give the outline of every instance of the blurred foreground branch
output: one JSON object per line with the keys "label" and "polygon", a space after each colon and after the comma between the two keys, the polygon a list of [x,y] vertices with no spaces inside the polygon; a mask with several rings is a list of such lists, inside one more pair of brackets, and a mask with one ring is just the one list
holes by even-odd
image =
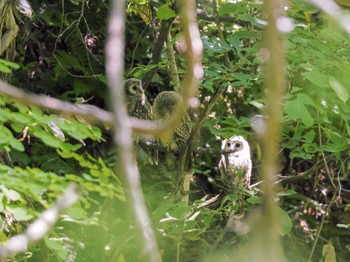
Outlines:
{"label": "blurred foreground branch", "polygon": [[111,8],[108,29],[108,38],[106,44],[106,72],[108,79],[108,84],[111,100],[111,108],[114,113],[112,125],[114,131],[112,135],[117,147],[117,164],[118,172],[126,184],[126,189],[127,199],[138,229],[140,230],[139,235],[143,243],[144,261],[160,261],[161,259],[158,249],[154,233],[152,229],[152,224],[148,214],[140,182],[140,174],[136,162],[133,148],[132,131],[129,119],[127,115],[126,108],[123,99],[122,81],[124,69],[124,53],[125,47],[124,30],[125,22],[124,15],[126,4],[124,0],[111,1]]}
{"label": "blurred foreground branch", "polygon": [[28,227],[25,233],[23,234],[16,235],[10,238],[6,243],[2,243],[0,247],[0,261],[5,261],[11,256],[21,253],[26,252],[28,249],[30,244],[41,239],[46,235],[56,222],[61,214],[67,209],[76,203],[80,197],[81,193],[81,189],[77,185],[72,185],[66,189],[61,198],[57,200],[55,204],[50,208],[44,211],[36,221],[30,225]]}
{"label": "blurred foreground branch", "polygon": [[285,53],[283,45],[283,34],[288,32],[291,21],[285,16],[284,9],[285,2],[281,0],[265,0],[265,9],[268,23],[264,36],[264,41],[262,49],[260,51],[260,58],[262,62],[266,62],[266,69],[264,77],[264,81],[266,93],[266,105],[265,110],[266,120],[265,130],[260,130],[262,138],[263,153],[262,156],[262,180],[267,182],[260,185],[263,192],[263,201],[262,212],[260,215],[258,224],[255,229],[256,244],[254,254],[254,260],[264,261],[279,262],[286,261],[279,239],[279,225],[280,221],[277,214],[277,207],[275,201],[275,193],[274,184],[278,170],[275,156],[278,155],[279,148],[280,126],[282,115],[283,94],[286,88],[286,70]]}
{"label": "blurred foreground branch", "polygon": [[333,0],[324,0],[320,1],[316,0],[308,0],[311,4],[315,6],[321,10],[329,16],[342,28],[349,34],[350,34],[350,15],[349,13],[345,13]]}

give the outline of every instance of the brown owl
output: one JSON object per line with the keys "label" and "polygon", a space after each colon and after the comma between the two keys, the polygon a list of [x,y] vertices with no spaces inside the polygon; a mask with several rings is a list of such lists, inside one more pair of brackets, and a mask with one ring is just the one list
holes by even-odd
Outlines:
{"label": "brown owl", "polygon": [[131,78],[126,80],[123,84],[124,94],[124,100],[126,104],[127,108],[127,111],[129,116],[139,118],[139,119],[150,120],[152,119],[152,110],[151,106],[146,97],[143,89],[141,80],[135,78]]}
{"label": "brown owl", "polygon": [[[146,97],[143,89],[141,80],[135,78],[131,78],[126,80],[123,84],[123,89],[124,101],[127,108],[127,112],[129,116],[145,120],[153,120],[152,108]],[[148,157],[149,163],[158,165],[158,154],[157,150],[150,148],[149,144],[154,144],[155,142],[153,138],[147,137],[148,138],[142,137],[141,138],[137,135],[133,134],[133,140],[144,150]]]}
{"label": "brown owl", "polygon": [[[191,130],[190,120],[190,116],[186,113],[186,114],[180,124],[179,124],[172,130],[165,135],[160,138],[161,144],[170,152],[176,152],[180,151],[187,142],[190,136]],[[163,91],[156,97],[153,104],[153,108],[154,120],[166,120],[170,118],[174,113],[177,107],[182,101],[182,96],[174,91]]]}
{"label": "brown owl", "polygon": [[248,142],[241,136],[233,136],[228,139],[225,139],[222,143],[222,150],[230,150],[234,152],[227,154],[223,154],[219,163],[219,167],[221,175],[221,179],[224,185],[224,187],[230,191],[232,191],[236,189],[238,185],[243,183],[247,186],[249,186],[251,177],[252,165],[250,152],[250,148]]}

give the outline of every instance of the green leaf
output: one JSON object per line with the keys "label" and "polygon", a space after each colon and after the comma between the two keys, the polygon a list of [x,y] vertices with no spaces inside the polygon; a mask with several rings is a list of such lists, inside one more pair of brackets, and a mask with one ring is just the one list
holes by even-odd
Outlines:
{"label": "green leaf", "polygon": [[344,102],[345,103],[349,98],[349,94],[346,88],[338,81],[334,78],[333,77],[329,77],[329,83],[331,87],[335,92],[340,100]]}
{"label": "green leaf", "polygon": [[278,191],[277,196],[280,197],[289,196],[297,194],[297,192],[293,190],[287,190],[279,192]]}
{"label": "green leaf", "polygon": [[59,239],[51,239],[45,238],[45,243],[48,248],[52,250],[50,251],[54,251],[55,254],[59,257],[61,261],[67,261],[68,252],[65,248],[61,240]]}
{"label": "green leaf", "polygon": [[222,15],[234,14],[237,8],[236,5],[237,4],[231,3],[220,4],[219,14]]}
{"label": "green leaf", "polygon": [[11,73],[11,70],[6,66],[0,63],[0,72],[7,73]]}
{"label": "green leaf", "polygon": [[157,10],[157,16],[160,20],[164,20],[172,18],[177,16],[176,12],[172,9],[170,7],[168,3],[164,4]]}
{"label": "green leaf", "polygon": [[87,215],[85,210],[83,208],[79,207],[72,207],[67,210],[67,214],[72,218],[76,220],[79,220],[85,218],[86,220],[86,215]]}
{"label": "green leaf", "polygon": [[305,72],[304,75],[305,78],[314,84],[321,87],[325,87],[328,86],[329,83],[327,75],[320,73],[316,71],[308,71],[310,72]]}
{"label": "green leaf", "polygon": [[20,67],[20,65],[16,63],[2,59],[0,57],[0,64],[2,64],[10,68],[10,67],[15,69],[19,69]]}
{"label": "green leaf", "polygon": [[290,119],[295,121],[297,120],[301,120],[306,127],[311,127],[314,123],[314,119],[307,108],[300,100],[296,99],[297,100],[290,100],[285,102],[285,110],[286,114],[290,117]]}
{"label": "green leaf", "polygon": [[322,249],[322,257],[321,261],[328,262],[335,262],[337,261],[336,256],[335,248],[334,247],[331,243],[328,243],[324,245]]}
{"label": "green leaf", "polygon": [[280,224],[279,232],[282,236],[286,235],[290,233],[293,225],[291,220],[289,216],[286,211],[279,207],[277,207],[277,214],[279,218]]}
{"label": "green leaf", "polygon": [[13,201],[17,201],[21,199],[21,198],[20,194],[16,191],[6,188],[4,185],[0,185],[0,188],[4,194],[7,198],[9,200]]}
{"label": "green leaf", "polygon": [[261,197],[255,196],[253,196],[249,198],[248,197],[247,202],[248,202],[252,204],[261,204],[263,202]]}
{"label": "green leaf", "polygon": [[191,208],[190,206],[178,204],[180,205],[176,207],[170,212],[168,213],[170,213],[172,217],[174,217],[178,219],[184,219],[189,212],[190,212]]}
{"label": "green leaf", "polygon": [[34,215],[28,214],[28,210],[24,208],[18,207],[10,208],[12,207],[6,207],[6,209],[14,215],[16,219],[17,219],[21,221],[27,221],[32,219]]}

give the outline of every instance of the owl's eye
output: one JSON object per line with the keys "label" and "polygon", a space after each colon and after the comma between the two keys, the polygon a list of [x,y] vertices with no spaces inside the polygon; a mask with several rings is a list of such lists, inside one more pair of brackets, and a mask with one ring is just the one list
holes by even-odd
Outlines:
{"label": "owl's eye", "polygon": [[228,142],[227,145],[227,147],[231,147],[232,143],[230,142]]}
{"label": "owl's eye", "polygon": [[240,143],[236,143],[235,146],[236,148],[240,148],[241,146],[241,144]]}
{"label": "owl's eye", "polygon": [[138,86],[136,85],[131,85],[129,88],[130,92],[134,94],[135,94],[138,88]]}

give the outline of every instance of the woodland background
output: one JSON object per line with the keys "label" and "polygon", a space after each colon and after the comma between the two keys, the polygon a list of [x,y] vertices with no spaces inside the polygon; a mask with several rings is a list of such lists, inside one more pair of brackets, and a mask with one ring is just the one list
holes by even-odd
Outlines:
{"label": "woodland background", "polygon": [[[280,243],[288,261],[346,261],[350,253],[350,185],[349,168],[350,106],[349,102],[350,80],[350,47],[349,28],[343,23],[349,14],[345,9],[348,4],[344,1],[344,9],[328,9],[327,5],[315,7],[305,0],[288,1],[287,16],[293,21],[283,38],[283,45],[286,50],[287,87],[284,93],[279,154],[274,157],[278,166],[276,176]],[[261,181],[262,151],[259,138],[252,128],[252,117],[265,114],[266,90],[263,84],[264,64],[263,33],[267,24],[262,1],[215,1],[196,0],[197,21],[204,49],[202,60],[204,74],[198,91],[199,107],[190,110],[193,123],[197,123],[203,112],[208,111],[203,120],[198,137],[193,142],[193,175],[188,203],[182,202],[176,194],[179,174],[174,161],[166,161],[167,157],[161,151],[159,166],[150,165],[144,152],[135,146],[143,193],[158,246],[163,261],[202,261],[215,259],[228,260],[236,255],[234,251],[252,240],[247,232],[237,232],[228,226],[229,214],[237,208],[234,194],[226,196],[218,205],[197,209],[198,205],[222,192],[218,164],[222,139],[238,134],[248,138],[253,154],[253,184]],[[31,104],[23,98],[14,100],[5,95],[0,97],[0,147],[1,151],[0,182],[1,242],[5,242],[13,236],[22,232],[74,182],[83,188],[82,196],[77,204],[67,210],[56,225],[44,238],[30,246],[28,251],[17,255],[10,261],[145,261],[142,251],[143,245],[130,211],[132,203],[126,200],[125,181],[116,168],[118,164],[109,126],[99,125],[82,116],[49,111]],[[78,107],[90,104],[107,110],[114,100],[109,95],[107,85],[105,47],[108,36],[108,19],[111,10],[109,2],[103,0],[31,1],[31,10],[18,8],[18,2],[1,0],[0,21],[2,46],[6,33],[17,28],[8,18],[11,11],[18,29],[6,50],[1,49],[0,70],[2,80],[27,92],[44,95],[73,103]],[[161,91],[178,89],[186,70],[186,58],[183,54],[181,41],[182,37],[178,6],[166,1],[128,0],[125,12],[125,78],[135,77],[143,80],[145,90],[150,103]],[[244,199],[244,212],[251,214],[264,200],[258,186],[246,191]],[[239,229],[249,227],[249,216],[235,218]]]}

